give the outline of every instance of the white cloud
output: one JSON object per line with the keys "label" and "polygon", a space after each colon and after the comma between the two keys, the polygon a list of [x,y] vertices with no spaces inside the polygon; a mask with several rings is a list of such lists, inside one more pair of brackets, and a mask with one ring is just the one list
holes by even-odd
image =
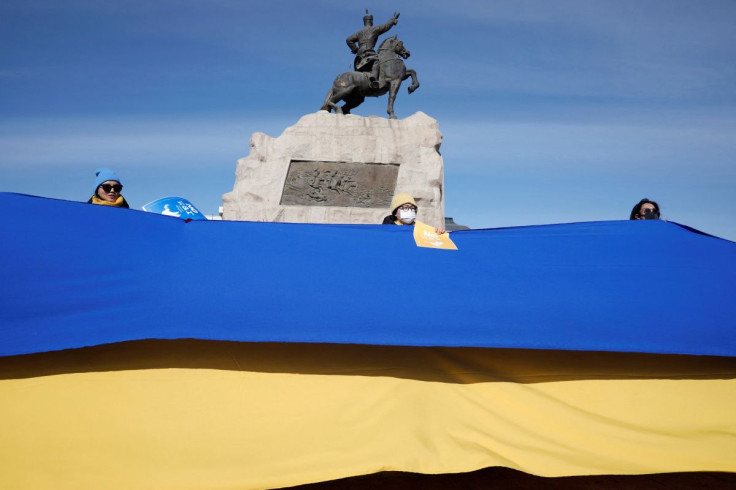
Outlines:
{"label": "white cloud", "polygon": [[188,165],[217,158],[237,158],[247,155],[250,133],[257,131],[278,131],[295,122],[278,117],[262,117],[257,120],[226,118],[193,117],[178,119],[148,118],[83,118],[29,119],[0,123],[0,153],[4,157],[0,163],[0,169],[17,168],[30,165],[80,165],[84,166],[111,159],[126,162],[131,165],[149,165],[153,164]]}
{"label": "white cloud", "polygon": [[[495,162],[505,165],[513,164],[519,167],[538,168],[552,165],[564,170],[596,168],[604,172],[623,170],[629,171],[643,165],[653,170],[664,171],[695,165],[711,169],[718,168],[733,169],[730,155],[736,154],[736,141],[733,136],[736,125],[733,121],[729,125],[709,124],[674,125],[667,121],[649,124],[575,123],[514,123],[469,121],[465,122],[445,122],[442,126],[446,143],[442,148],[459,168],[475,167],[481,162],[491,165]],[[731,171],[736,174],[736,167]]]}

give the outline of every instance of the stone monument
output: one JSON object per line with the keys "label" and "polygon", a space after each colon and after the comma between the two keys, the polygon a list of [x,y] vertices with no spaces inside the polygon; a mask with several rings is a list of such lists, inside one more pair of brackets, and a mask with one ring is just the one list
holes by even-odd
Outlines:
{"label": "stone monument", "polygon": [[[223,219],[232,220],[308,223],[380,224],[390,212],[390,203],[395,193],[406,192],[413,196],[418,206],[417,220],[436,227],[444,227],[444,187],[443,162],[439,150],[442,138],[437,121],[420,112],[402,120],[396,119],[393,108],[395,97],[403,80],[413,79],[407,91],[411,94],[419,85],[415,71],[406,68],[403,61],[411,54],[395,36],[385,39],[376,51],[377,38],[398,23],[398,11],[384,24],[373,27],[373,17],[366,11],[363,28],[346,39],[354,58],[355,71],[338,75],[319,112],[306,115],[276,138],[256,132],[251,136],[250,155],[238,161],[233,191],[223,196]],[[389,93],[387,112],[391,119],[350,115],[350,110],[361,104],[366,97],[377,97]]]}
{"label": "stone monument", "polygon": [[306,223],[379,224],[389,212],[390,203],[394,193],[407,192],[413,195],[419,207],[418,220],[433,226],[444,227],[444,194],[443,161],[439,151],[442,139],[437,121],[420,111],[403,120],[319,112],[306,115],[276,138],[260,133],[254,133],[251,138],[249,155],[238,161],[233,191],[223,196],[223,219],[235,220]]}

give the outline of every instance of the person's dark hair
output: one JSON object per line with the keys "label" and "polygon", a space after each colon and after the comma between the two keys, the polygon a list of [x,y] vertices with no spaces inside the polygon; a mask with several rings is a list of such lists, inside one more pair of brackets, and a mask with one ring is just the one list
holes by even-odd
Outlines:
{"label": "person's dark hair", "polygon": [[642,205],[648,203],[652,204],[654,206],[656,215],[656,219],[659,219],[660,211],[659,207],[657,203],[646,198],[644,198],[637,203],[633,208],[630,215],[630,220],[635,220],[640,211]]}

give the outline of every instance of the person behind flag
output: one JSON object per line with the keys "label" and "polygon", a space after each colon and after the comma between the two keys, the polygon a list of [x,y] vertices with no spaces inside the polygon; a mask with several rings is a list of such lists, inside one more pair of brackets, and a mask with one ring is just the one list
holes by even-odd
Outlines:
{"label": "person behind flag", "polygon": [[[418,207],[413,197],[407,193],[399,193],[394,196],[391,205],[391,214],[385,217],[382,224],[405,225],[409,225],[413,226],[416,222],[416,218]],[[438,235],[445,233],[445,229],[436,227],[435,231]]]}
{"label": "person behind flag", "polygon": [[646,198],[644,198],[635,205],[630,214],[630,220],[660,219],[660,210],[657,203]]}
{"label": "person behind flag", "polygon": [[95,189],[94,193],[87,203],[125,208],[129,208],[129,205],[121,194],[123,186],[117,174],[111,170],[106,168],[101,168],[96,170]]}

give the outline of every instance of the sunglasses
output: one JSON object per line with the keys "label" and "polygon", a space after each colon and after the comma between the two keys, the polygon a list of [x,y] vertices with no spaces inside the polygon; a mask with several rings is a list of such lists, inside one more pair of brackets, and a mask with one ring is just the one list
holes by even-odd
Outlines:
{"label": "sunglasses", "polygon": [[109,192],[113,191],[118,193],[122,191],[123,185],[121,184],[101,184],[100,186],[103,190],[105,192]]}

